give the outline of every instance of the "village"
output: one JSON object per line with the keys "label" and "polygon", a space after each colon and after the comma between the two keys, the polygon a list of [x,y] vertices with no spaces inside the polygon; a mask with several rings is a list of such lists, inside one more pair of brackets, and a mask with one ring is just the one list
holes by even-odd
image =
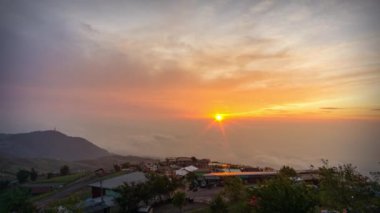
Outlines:
{"label": "village", "polygon": [[[124,186],[135,186],[150,183],[152,178],[163,177],[175,185],[168,191],[158,189],[159,193],[154,193],[146,201],[140,200],[134,200],[135,206],[137,212],[178,212],[178,208],[172,205],[173,197],[178,192],[183,193],[183,202],[182,206],[186,212],[192,212],[206,208],[217,196],[223,192],[226,179],[231,178],[239,179],[246,188],[255,188],[259,184],[278,176],[279,171],[269,167],[256,167],[218,162],[207,159],[198,159],[195,157],[172,157],[167,159],[148,162],[143,162],[136,164],[126,163],[118,164],[114,164],[112,169],[100,168],[92,172],[88,171],[84,173],[86,174],[67,172],[66,177],[74,177],[71,182],[61,183],[58,181],[46,181],[29,182],[21,185],[29,190],[33,196],[32,199],[37,209],[41,212],[48,210],[63,212],[75,212],[79,210],[85,212],[120,212],[120,200],[122,196],[120,190]],[[297,171],[293,178],[294,181],[306,183],[310,185],[317,185],[319,181],[318,170],[312,168],[308,170]],[[49,180],[59,179],[61,177],[54,177]],[[45,177],[41,176],[40,179]]]}

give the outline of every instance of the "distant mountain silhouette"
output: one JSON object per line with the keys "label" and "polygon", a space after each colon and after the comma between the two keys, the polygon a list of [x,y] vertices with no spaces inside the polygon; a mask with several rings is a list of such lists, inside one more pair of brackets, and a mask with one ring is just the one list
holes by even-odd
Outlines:
{"label": "distant mountain silhouette", "polygon": [[58,131],[48,130],[50,131],[39,131],[27,133],[13,134],[0,134],[0,155],[3,156],[21,158],[43,158],[67,161],[72,161],[92,159],[111,155],[109,152],[95,145],[84,138],[68,136]]}

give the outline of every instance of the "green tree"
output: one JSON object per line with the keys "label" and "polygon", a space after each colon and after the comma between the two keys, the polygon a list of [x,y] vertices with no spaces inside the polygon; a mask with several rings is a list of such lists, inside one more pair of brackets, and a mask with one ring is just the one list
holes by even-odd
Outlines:
{"label": "green tree", "polygon": [[293,177],[297,176],[297,174],[295,170],[291,167],[287,166],[283,166],[279,171],[279,174],[287,177]]}
{"label": "green tree", "polygon": [[45,210],[44,208],[44,213],[53,213],[62,212],[62,211],[58,211],[59,207],[61,206],[67,209],[69,211],[63,211],[68,213],[70,212],[81,213],[85,211],[78,206],[78,205],[82,200],[80,196],[77,194],[75,193],[71,195],[62,199],[56,200],[51,202]]}
{"label": "green tree", "polygon": [[31,181],[36,181],[36,180],[38,176],[38,173],[37,172],[33,167],[30,172],[30,177]]}
{"label": "green tree", "polygon": [[138,209],[138,205],[142,200],[147,206],[152,197],[158,196],[162,202],[162,195],[168,195],[176,189],[177,185],[175,181],[171,181],[168,177],[155,174],[151,174],[148,178],[148,182],[137,184],[125,184],[120,187],[116,190],[120,195],[116,200],[119,204],[122,211],[125,212],[134,212]]}
{"label": "green tree", "polygon": [[228,208],[228,212],[235,213],[249,213],[253,211],[252,207],[250,207],[246,201],[237,201],[239,202],[230,203],[229,207]]}
{"label": "green tree", "polygon": [[126,162],[122,164],[121,167],[124,168],[128,168],[132,165],[128,162]]}
{"label": "green tree", "polygon": [[154,197],[154,194],[152,190],[152,186],[149,181],[148,182],[140,184],[138,184],[134,187],[136,187],[135,193],[136,191],[136,196],[147,205],[149,205],[149,201]]}
{"label": "green tree", "polygon": [[30,195],[28,191],[28,190],[20,188],[13,188],[7,192],[1,201],[1,203],[4,203],[6,212],[16,212],[29,213],[36,212],[36,208],[33,205],[29,200]]}
{"label": "green tree", "polygon": [[120,209],[122,212],[129,213],[136,212],[138,208],[138,205],[141,200],[141,199],[138,195],[138,187],[135,186],[137,185],[132,184],[130,185],[126,183],[125,183],[116,190],[120,195],[120,197],[117,197],[116,200],[120,207]]}
{"label": "green tree", "polygon": [[186,177],[186,181],[188,182],[190,190],[191,189],[192,189],[196,187],[197,185],[197,175],[193,172],[191,172],[187,174]]}
{"label": "green tree", "polygon": [[291,181],[288,177],[284,176],[279,176],[263,183],[263,185],[255,189],[251,192],[251,196],[255,196],[257,198],[257,203],[255,206],[255,210],[259,213],[284,212],[301,213],[308,212],[312,211],[317,204],[317,192],[314,192],[312,188],[309,188],[305,185],[301,183],[295,183]]}
{"label": "green tree", "polygon": [[228,211],[228,207],[226,202],[220,194],[219,194],[211,201],[210,205],[210,209],[212,213],[227,213]]}
{"label": "green tree", "polygon": [[179,208],[180,212],[182,212],[182,209],[186,202],[186,194],[183,192],[177,192],[173,195],[172,204],[175,206]]}
{"label": "green tree", "polygon": [[245,201],[247,198],[247,192],[245,187],[241,179],[237,177],[228,177],[223,181],[225,181],[223,193],[225,195],[229,202],[233,203],[236,202],[241,201]]}
{"label": "green tree", "polygon": [[115,164],[113,165],[115,172],[117,172],[121,171],[121,166],[119,164]]}
{"label": "green tree", "polygon": [[168,177],[154,174],[151,174],[148,178],[151,185],[151,188],[152,192],[155,196],[159,196],[159,198],[162,202],[162,195],[170,196],[171,193],[178,187],[178,183],[177,182],[173,180],[171,181]]}
{"label": "green tree", "polygon": [[8,180],[0,180],[0,194],[3,190],[7,189],[8,185],[9,187],[10,181]]}
{"label": "green tree", "polygon": [[30,172],[26,170],[24,170],[22,169],[18,171],[16,175],[19,182],[20,183],[25,183],[28,179],[30,175]]}
{"label": "green tree", "polygon": [[329,167],[327,161],[324,161],[324,166],[319,169],[321,179],[320,182],[320,202],[323,207],[341,211],[345,209],[356,212],[376,212],[380,203],[379,198],[375,196],[376,187],[376,183],[371,182],[371,181],[357,172],[355,167],[350,164],[336,167]]}
{"label": "green tree", "polygon": [[54,174],[50,172],[48,173],[47,174],[47,179],[52,179],[50,178],[54,177]]}
{"label": "green tree", "polygon": [[63,165],[60,169],[60,175],[63,176],[70,174],[70,171],[69,166],[65,165]]}

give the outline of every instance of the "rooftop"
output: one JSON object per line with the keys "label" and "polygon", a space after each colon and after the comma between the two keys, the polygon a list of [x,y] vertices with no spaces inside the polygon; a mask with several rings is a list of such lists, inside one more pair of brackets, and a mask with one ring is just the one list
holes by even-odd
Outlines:
{"label": "rooftop", "polygon": [[[130,184],[135,183],[133,184],[143,183],[147,181],[147,179],[144,173],[142,172],[134,172],[130,173],[112,178],[108,179],[102,181],[102,187],[106,189],[114,189],[124,184],[125,183]],[[100,187],[100,183],[99,181],[89,185],[89,186],[96,187]]]}
{"label": "rooftop", "polygon": [[214,172],[212,173],[204,174],[205,177],[220,176],[260,176],[275,175],[278,173],[276,172]]}

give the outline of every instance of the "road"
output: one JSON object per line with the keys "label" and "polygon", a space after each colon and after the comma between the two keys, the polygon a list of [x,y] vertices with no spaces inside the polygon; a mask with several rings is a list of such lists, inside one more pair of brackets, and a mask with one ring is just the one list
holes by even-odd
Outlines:
{"label": "road", "polygon": [[67,185],[63,188],[51,195],[47,197],[37,201],[34,203],[37,208],[41,209],[45,207],[50,203],[61,199],[69,196],[69,195],[86,187],[91,183],[95,182],[96,180],[96,176],[92,175],[88,175],[90,176],[86,176],[79,179],[74,182]]}

